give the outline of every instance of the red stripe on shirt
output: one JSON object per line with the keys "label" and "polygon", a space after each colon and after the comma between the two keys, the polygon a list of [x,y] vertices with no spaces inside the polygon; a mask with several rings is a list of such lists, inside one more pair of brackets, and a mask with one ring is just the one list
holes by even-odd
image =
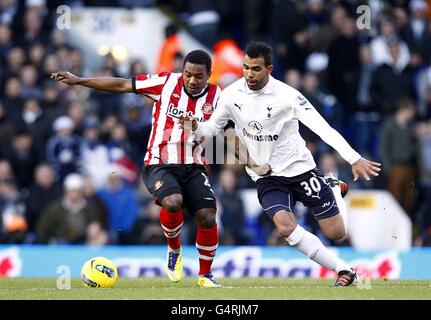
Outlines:
{"label": "red stripe on shirt", "polygon": [[[174,126],[174,122],[173,117],[167,116],[164,128],[162,141],[159,146],[160,150],[160,157],[159,164],[164,164],[169,163],[168,143],[169,143],[172,135],[172,131]],[[173,91],[170,96],[168,107],[172,104],[176,107],[178,107],[178,102],[182,92],[183,84],[183,79],[184,78],[180,77]]]}

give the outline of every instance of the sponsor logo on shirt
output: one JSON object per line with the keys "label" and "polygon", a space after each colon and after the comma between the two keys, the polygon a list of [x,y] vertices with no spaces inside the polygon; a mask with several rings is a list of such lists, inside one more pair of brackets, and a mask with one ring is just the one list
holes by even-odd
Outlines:
{"label": "sponsor logo on shirt", "polygon": [[250,128],[255,131],[256,134],[260,134],[263,128],[262,124],[260,122],[256,121],[250,121],[248,124],[249,128]]}
{"label": "sponsor logo on shirt", "polygon": [[[172,103],[168,106],[167,115],[173,118],[178,118],[182,116],[183,115],[187,115],[191,117],[192,117],[195,115],[190,111],[187,112],[178,108]],[[200,118],[196,118],[197,121],[200,122],[207,120],[206,118],[202,117]]]}
{"label": "sponsor logo on shirt", "polygon": [[253,133],[248,132],[246,128],[243,128],[243,135],[248,138],[255,141],[275,141],[278,139],[278,135],[269,135],[271,134],[266,135],[260,134],[262,132],[263,128],[262,124],[260,122],[256,121],[249,121],[248,126]]}

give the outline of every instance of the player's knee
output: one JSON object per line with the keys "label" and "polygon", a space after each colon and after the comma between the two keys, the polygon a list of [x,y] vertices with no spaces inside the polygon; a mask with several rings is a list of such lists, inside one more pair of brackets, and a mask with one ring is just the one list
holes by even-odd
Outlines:
{"label": "player's knee", "polygon": [[338,228],[332,230],[326,234],[327,237],[334,241],[340,241],[344,239],[347,235],[345,228]]}
{"label": "player's knee", "polygon": [[174,194],[166,197],[162,200],[162,207],[170,212],[177,212],[181,210],[183,204],[183,200],[181,195]]}
{"label": "player's knee", "polygon": [[289,237],[295,229],[296,227],[296,223],[294,224],[281,224],[277,225],[277,229],[281,236],[285,237]]}
{"label": "player's knee", "polygon": [[216,223],[216,217],[215,212],[214,210],[206,209],[201,209],[196,213],[195,217],[197,225],[201,228],[209,228],[213,227]]}

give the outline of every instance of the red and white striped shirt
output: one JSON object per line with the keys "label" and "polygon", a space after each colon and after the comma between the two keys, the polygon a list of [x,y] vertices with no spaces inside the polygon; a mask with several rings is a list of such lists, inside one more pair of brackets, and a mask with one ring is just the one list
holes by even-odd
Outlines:
{"label": "red and white striped shirt", "polygon": [[147,152],[144,160],[145,166],[156,164],[189,164],[194,163],[206,165],[202,146],[194,142],[194,133],[188,130],[179,129],[177,118],[183,114],[186,113],[197,118],[200,122],[208,120],[214,110],[216,103],[221,92],[220,88],[213,84],[208,84],[204,91],[200,94],[196,96],[192,96],[185,91],[182,74],[178,73],[162,72],[163,73],[148,75],[138,75],[132,78],[133,91],[137,94],[143,94],[149,97],[155,101],[153,108],[152,128],[148,144]]}

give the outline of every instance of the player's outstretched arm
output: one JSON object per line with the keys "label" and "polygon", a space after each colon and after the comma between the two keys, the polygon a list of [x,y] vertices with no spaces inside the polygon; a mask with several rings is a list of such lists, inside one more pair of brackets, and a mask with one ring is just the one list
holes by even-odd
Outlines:
{"label": "player's outstretched arm", "polygon": [[80,85],[88,87],[96,90],[112,92],[121,93],[129,93],[133,92],[132,82],[130,79],[126,79],[113,77],[105,77],[87,78],[79,77],[67,71],[59,71],[51,74],[51,79],[71,85]]}
{"label": "player's outstretched arm", "polygon": [[381,167],[380,169],[381,164],[376,162],[370,161],[364,158],[360,158],[359,160],[352,164],[352,172],[354,177],[354,181],[356,181],[361,177],[368,181],[370,181],[370,175],[375,176],[379,176],[379,172],[381,171]]}

